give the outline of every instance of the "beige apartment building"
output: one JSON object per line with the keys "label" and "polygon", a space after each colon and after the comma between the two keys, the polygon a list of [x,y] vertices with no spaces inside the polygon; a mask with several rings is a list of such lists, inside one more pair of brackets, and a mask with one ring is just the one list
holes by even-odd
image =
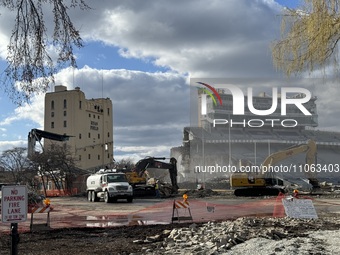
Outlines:
{"label": "beige apartment building", "polygon": [[[55,86],[55,92],[46,93],[45,102],[44,130],[50,132],[58,134],[71,136],[69,141],[65,142],[73,153],[77,162],[77,166],[82,169],[89,169],[102,168],[113,163],[113,124],[112,101],[108,98],[86,99],[84,94],[78,86],[73,90],[67,90],[67,86]],[[51,140],[45,139],[44,144],[45,148],[57,142]]]}

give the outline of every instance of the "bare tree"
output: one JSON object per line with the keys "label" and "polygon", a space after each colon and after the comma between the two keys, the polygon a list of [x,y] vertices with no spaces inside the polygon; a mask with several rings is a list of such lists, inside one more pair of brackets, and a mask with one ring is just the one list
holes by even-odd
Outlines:
{"label": "bare tree", "polygon": [[128,169],[132,169],[135,165],[134,161],[130,158],[124,158],[120,160],[121,161],[116,162],[115,166],[117,169],[121,169],[125,168]]}
{"label": "bare tree", "polygon": [[[53,75],[56,70],[56,66],[47,49],[52,45],[58,54],[57,65],[68,63],[72,66],[76,66],[75,57],[73,51],[73,46],[82,47],[83,43],[78,30],[74,26],[72,21],[68,14],[69,7],[78,7],[83,10],[90,7],[82,0],[71,0],[70,4],[66,5],[63,0],[0,0],[0,6],[4,7],[16,13],[14,26],[8,47],[8,52],[7,59],[8,65],[5,71],[5,90],[13,101],[19,104],[30,99],[34,93],[46,92],[50,83],[54,81]],[[48,36],[47,29],[45,23],[44,16],[51,16],[43,11],[43,6],[49,4],[52,8],[45,9],[52,9],[52,15],[54,23],[54,28],[52,36]]]}
{"label": "bare tree", "polygon": [[66,191],[72,189],[73,180],[75,179],[76,175],[76,161],[71,152],[70,153],[70,149],[60,144],[54,143],[47,149],[45,149],[43,153],[39,154],[35,154],[31,159],[39,170],[39,174],[46,194],[46,182],[51,181],[55,184],[55,187],[59,190],[63,190],[66,194]]}
{"label": "bare tree", "polygon": [[27,149],[22,147],[15,147],[17,148],[10,149],[3,152],[0,156],[0,166],[6,171],[8,171],[12,173],[13,179],[16,183],[27,183],[31,182],[32,179],[34,175],[35,174],[30,171],[29,165],[30,167],[30,162],[28,158],[27,157]]}
{"label": "bare tree", "polygon": [[337,47],[340,37],[340,25],[339,0],[304,0],[302,6],[296,9],[292,9],[286,8],[282,16],[281,33],[281,39],[273,43],[272,51],[273,61],[277,68],[283,70],[287,76],[300,73],[306,70],[311,72],[319,68],[324,68],[333,62],[335,68],[338,68],[337,55]]}

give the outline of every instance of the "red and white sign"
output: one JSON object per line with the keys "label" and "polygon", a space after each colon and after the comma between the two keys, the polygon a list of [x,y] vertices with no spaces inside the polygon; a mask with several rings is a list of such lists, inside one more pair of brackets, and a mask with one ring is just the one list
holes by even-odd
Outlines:
{"label": "red and white sign", "polygon": [[27,192],[27,187],[23,185],[16,186],[3,186],[2,189],[1,211],[2,217],[2,223],[14,223],[23,222],[27,220],[28,199]]}

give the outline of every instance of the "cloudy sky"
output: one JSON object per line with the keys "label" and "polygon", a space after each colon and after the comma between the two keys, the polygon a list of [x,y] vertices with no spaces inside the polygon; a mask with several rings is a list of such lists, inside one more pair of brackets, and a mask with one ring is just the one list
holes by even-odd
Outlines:
{"label": "cloudy sky", "polygon": [[[56,75],[56,85],[65,85],[70,89],[79,86],[88,98],[111,97],[114,108],[114,152],[116,160],[130,157],[137,160],[146,156],[169,156],[170,147],[180,146],[184,127],[190,125],[190,97],[189,84],[190,78],[283,77],[280,73],[273,68],[269,44],[279,37],[280,20],[278,16],[283,5],[289,6],[296,1],[252,0],[145,0],[141,1],[131,0],[103,0],[99,1],[88,1],[93,9],[88,11],[70,10],[70,14],[85,43],[85,47],[76,51],[78,69],[66,68],[59,71]],[[10,101],[4,91],[0,89],[0,151],[19,146],[27,146],[27,134],[33,128],[43,129],[44,95],[34,97],[31,104],[18,107]],[[8,44],[14,13],[2,8],[0,19],[0,71],[5,69],[6,46]]]}

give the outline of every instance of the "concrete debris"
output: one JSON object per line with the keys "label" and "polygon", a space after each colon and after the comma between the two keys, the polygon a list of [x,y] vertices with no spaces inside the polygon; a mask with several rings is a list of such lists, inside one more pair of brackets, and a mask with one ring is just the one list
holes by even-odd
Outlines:
{"label": "concrete debris", "polygon": [[159,190],[161,197],[166,198],[173,196],[173,187],[171,186],[172,185],[167,183],[161,182],[159,184]]}
{"label": "concrete debris", "polygon": [[215,196],[219,195],[219,193],[210,189],[204,189],[198,190],[193,189],[195,190],[187,190],[182,193],[188,194],[187,195],[191,198],[197,198],[208,197]]}
{"label": "concrete debris", "polygon": [[[312,233],[324,224],[334,225],[334,229],[339,229],[340,224],[339,219],[335,218],[329,219],[312,219],[314,220],[283,218],[248,218],[246,217],[237,219],[233,221],[215,222],[209,222],[202,224],[198,224],[194,223],[189,226],[175,229],[163,233],[164,238],[159,237],[154,239],[154,249],[143,250],[144,254],[203,254],[238,254],[236,253],[230,253],[234,246],[247,245],[250,240],[257,239],[262,242],[264,240],[281,242],[289,240],[295,237],[307,237],[306,231]],[[280,245],[272,249],[272,253],[285,254]],[[303,243],[293,242],[295,249],[298,249],[305,241],[299,240]],[[161,240],[159,243],[155,240]],[[150,238],[146,238],[148,241]]]}

